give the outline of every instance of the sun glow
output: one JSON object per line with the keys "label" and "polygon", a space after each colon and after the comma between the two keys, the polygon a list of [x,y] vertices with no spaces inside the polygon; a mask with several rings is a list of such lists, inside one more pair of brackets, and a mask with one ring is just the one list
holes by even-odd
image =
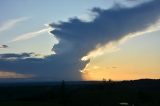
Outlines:
{"label": "sun glow", "polygon": [[[159,78],[160,73],[156,74],[155,73],[149,74],[145,73],[148,72],[150,70],[154,69],[155,66],[153,64],[152,68],[150,68],[146,65],[145,64],[145,68],[141,66],[140,66],[136,63],[142,64],[142,65],[146,63],[147,64],[150,64],[145,62],[147,61],[141,61],[141,63],[137,62],[137,60],[136,59],[132,59],[129,64],[127,61],[124,60],[127,59],[128,61],[127,53],[123,53],[127,55],[119,55],[122,57],[113,56],[109,57],[114,59],[111,62],[113,63],[105,63],[112,66],[114,63],[118,63],[118,65],[122,68],[106,68],[106,66],[97,67],[97,65],[90,63],[89,62],[83,70],[81,70],[82,76],[84,80],[101,80],[104,78],[111,78],[115,80],[130,79],[135,79],[142,78],[141,74],[142,75],[145,75],[143,76],[144,78],[148,77],[155,78]],[[82,61],[93,60],[95,61],[96,59],[94,58],[102,57],[100,56],[110,54],[112,55],[121,49],[120,46],[123,46],[124,42],[125,43],[132,38],[140,36],[146,34],[158,31],[160,30],[160,21],[159,21],[154,25],[153,25],[145,30],[143,31],[138,32],[134,33],[131,33],[127,35],[121,39],[117,41],[114,41],[110,42],[103,46],[97,45],[96,49],[95,49],[87,54],[87,55],[81,58]],[[136,74],[134,71],[135,70],[141,70],[141,73],[137,72]],[[139,55],[138,57],[142,58],[144,56]],[[134,68],[138,66],[142,68]],[[147,60],[145,58],[141,60]],[[125,65],[126,63],[131,65]],[[155,60],[152,62],[155,63]],[[148,67],[148,69],[146,68]],[[116,57],[118,58],[115,58]]]}
{"label": "sun glow", "polygon": [[[87,64],[85,68],[82,71],[81,69],[83,79],[86,80],[102,80],[103,78],[107,79],[120,80],[137,79],[142,78],[142,74],[143,76],[143,78],[159,78],[160,74],[158,71],[159,69],[160,71],[160,67],[157,67],[156,65],[159,57],[154,57],[157,55],[155,54],[149,54],[153,56],[150,56],[144,55],[143,50],[139,50],[143,53],[141,53],[137,55],[136,54],[126,50],[124,51],[119,49],[123,49],[123,44],[125,43],[132,38],[136,37],[150,33],[155,32],[160,30],[160,21],[158,21],[158,23],[154,25],[153,25],[147,29],[146,30],[134,33],[131,33],[127,35],[121,39],[117,41],[114,41],[110,42],[103,46],[98,45],[95,50],[94,50],[90,52],[85,56],[80,59],[83,61],[91,60],[91,62]],[[121,68],[112,68],[115,66],[113,65],[120,67]],[[100,64],[104,64],[104,65],[100,66],[97,66]],[[154,74],[152,71],[152,70],[158,70],[153,72],[155,72]],[[137,62],[137,57],[140,60],[138,61]],[[105,64],[111,68],[104,66],[106,65]],[[134,55],[136,55],[136,58],[134,58]],[[101,60],[97,60],[99,58],[101,58]],[[105,57],[108,61],[106,59],[103,63]],[[97,63],[97,61],[101,62],[99,63]],[[107,55],[108,57],[107,59],[106,57]],[[140,70],[139,71],[139,72],[136,71]]]}

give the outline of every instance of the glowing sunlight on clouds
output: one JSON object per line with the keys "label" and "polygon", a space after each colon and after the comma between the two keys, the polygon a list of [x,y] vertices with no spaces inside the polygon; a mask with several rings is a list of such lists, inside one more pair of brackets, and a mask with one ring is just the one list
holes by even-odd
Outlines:
{"label": "glowing sunlight on clouds", "polygon": [[[97,67],[91,63],[88,63],[84,69],[80,71],[82,74],[83,79],[88,80],[102,80],[103,78],[107,78],[107,79],[111,78],[115,80],[121,80],[134,79],[138,79],[143,77],[139,76],[140,75],[147,75],[143,78],[149,77],[153,78],[151,77],[159,78],[158,75],[159,75],[158,73],[156,77],[154,74],[147,74],[146,72],[136,73],[133,71],[131,71],[132,69],[125,69],[125,67],[124,65],[122,69],[118,69],[114,67],[110,68],[101,67]],[[128,34],[118,41],[114,41],[110,42],[107,44],[103,46],[97,46],[96,49],[88,53],[89,54],[81,58],[82,61],[92,60],[94,58],[98,56],[102,55],[106,53],[112,53],[117,51],[120,50],[119,46],[123,44],[129,40],[135,37],[142,36],[142,35],[158,31],[160,30],[160,21],[157,22],[157,23],[146,29],[146,30],[133,33]],[[137,69],[135,69],[135,70],[139,70]],[[117,71],[120,70],[122,71]],[[134,66],[133,68],[134,70]],[[127,70],[131,70],[129,71]]]}
{"label": "glowing sunlight on clouds", "polygon": [[95,49],[92,51],[91,51],[85,56],[81,58],[82,61],[86,61],[90,59],[104,54],[105,53],[111,53],[119,50],[121,48],[117,48],[121,45],[124,44],[124,43],[132,38],[136,37],[149,33],[153,32],[158,31],[160,30],[160,20],[155,24],[153,25],[146,29],[146,30],[133,33],[131,33],[123,37],[123,38],[118,41],[114,41],[110,42],[105,45],[97,45],[96,49]]}

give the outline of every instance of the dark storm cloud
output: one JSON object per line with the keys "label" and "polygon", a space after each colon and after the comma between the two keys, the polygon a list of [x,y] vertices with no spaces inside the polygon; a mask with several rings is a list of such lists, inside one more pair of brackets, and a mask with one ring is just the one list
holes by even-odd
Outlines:
{"label": "dark storm cloud", "polygon": [[92,22],[87,23],[75,18],[69,20],[71,21],[67,22],[62,22],[59,24],[52,24],[50,25],[57,29],[51,32],[56,35],[61,41],[62,43],[59,43],[62,45],[56,45],[58,46],[54,47],[55,51],[57,47],[58,51],[61,50],[65,49],[67,44],[63,44],[63,41],[69,42],[71,46],[69,47],[72,47],[71,52],[77,52],[77,54],[81,57],[87,54],[87,53],[95,48],[97,44],[102,45],[106,44],[107,42],[121,39],[121,38],[130,33],[137,32],[141,31],[156,23],[159,18],[160,14],[159,12],[160,6],[160,1],[155,1],[153,2],[147,3],[139,6],[135,8],[127,8],[115,7],[111,9],[107,10],[103,10],[98,8],[94,8],[92,11],[97,13],[98,17]]}
{"label": "dark storm cloud", "polygon": [[37,79],[42,80],[46,79],[46,80],[50,79],[55,80],[81,80],[81,75],[79,72],[79,70],[83,69],[89,61],[81,61],[81,58],[96,47],[98,44],[103,45],[111,41],[116,41],[122,38],[126,35],[130,33],[138,32],[144,30],[152,25],[156,23],[160,16],[160,0],[156,0],[151,2],[139,5],[133,8],[126,8],[119,6],[114,7],[108,10],[104,10],[99,8],[95,8],[91,11],[99,15],[91,22],[85,22],[80,20],[76,18],[72,18],[67,22],[61,22],[58,24],[54,23],[49,25],[56,29],[51,32],[60,40],[59,44],[55,45],[52,49],[58,54],[49,56],[43,59],[27,58],[29,59],[18,59],[14,61],[8,61],[0,60],[0,70],[10,70],[22,73],[35,74],[38,76]]}
{"label": "dark storm cloud", "polygon": [[75,60],[75,58],[71,58],[69,54],[65,54],[67,55],[59,56],[58,55],[46,57],[45,59],[38,59],[32,58],[22,59],[18,59],[13,61],[1,60],[0,63],[0,70],[4,70],[2,71],[9,70],[14,71],[18,73],[27,74],[36,75],[37,80],[64,80],[81,80],[81,77],[79,71],[74,69],[79,69],[84,68],[85,64],[86,64],[85,62],[81,63],[81,62]]}

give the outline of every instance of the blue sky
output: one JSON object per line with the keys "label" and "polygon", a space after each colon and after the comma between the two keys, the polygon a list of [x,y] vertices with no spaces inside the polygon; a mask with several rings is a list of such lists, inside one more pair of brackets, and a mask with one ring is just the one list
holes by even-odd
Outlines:
{"label": "blue sky", "polygon": [[[160,48],[158,47],[160,38],[159,36],[159,15],[157,12],[159,2],[155,0],[137,0],[133,1],[125,0],[81,0],[77,1],[73,0],[45,0],[41,1],[31,0],[0,0],[0,14],[1,12],[0,21],[0,77],[9,76],[16,78],[28,78],[35,76],[39,79],[46,79],[59,80],[63,79],[70,80],[78,80],[82,79],[87,80],[98,80],[104,78],[112,78],[116,80],[142,78],[144,74],[146,77],[155,78],[160,74],[154,74],[150,76],[150,72],[159,73],[160,68],[158,63],[160,59]],[[115,72],[107,72],[106,65],[110,67],[121,67],[120,71],[123,75],[120,78],[115,76]],[[135,57],[135,56],[140,59],[138,65],[135,59],[127,66],[121,63],[126,63],[128,59]],[[127,76],[130,71],[137,66],[141,68],[136,68],[137,71],[133,72],[136,75],[132,77]],[[91,71],[95,68],[104,71]],[[144,58],[148,58],[153,61],[151,63]],[[113,58],[111,62],[107,61],[109,58]],[[53,55],[53,50],[58,54]],[[149,55],[144,55],[147,51]],[[65,66],[62,69],[61,65]],[[138,74],[140,69],[141,74]],[[63,75],[68,74],[68,77]],[[149,12],[146,12],[147,8]],[[150,67],[146,66],[150,64]],[[117,54],[115,57],[114,53]]]}
{"label": "blue sky", "polygon": [[12,1],[6,0],[2,0],[0,4],[1,9],[0,10],[1,13],[3,13],[0,18],[0,24],[1,26],[8,22],[13,20],[20,19],[21,21],[16,23],[14,27],[7,29],[9,30],[1,31],[0,34],[0,40],[1,44],[6,44],[6,42],[10,46],[9,48],[4,50],[0,50],[0,53],[15,52],[13,53],[28,52],[35,52],[43,54],[49,54],[51,53],[51,49],[55,40],[53,36],[46,33],[41,34],[41,36],[28,40],[21,42],[8,43],[11,40],[18,36],[28,33],[37,31],[42,29],[45,28],[44,24],[48,24],[52,22],[56,22],[64,20],[66,20],[70,17],[79,16],[85,16],[91,8],[96,7],[109,8],[112,4],[113,6],[113,1],[107,2],[104,1],[106,0],[102,0],[97,2],[97,0],[92,1],[92,0],[81,1],[69,0],[70,1],[54,0],[40,1],[26,0],[22,1],[20,0]]}

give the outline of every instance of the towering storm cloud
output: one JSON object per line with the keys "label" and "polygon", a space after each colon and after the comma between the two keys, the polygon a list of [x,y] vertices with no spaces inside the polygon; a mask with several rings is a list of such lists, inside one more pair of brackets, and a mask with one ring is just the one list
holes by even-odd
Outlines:
{"label": "towering storm cloud", "polygon": [[25,74],[31,74],[35,75],[35,79],[40,80],[81,80],[81,74],[78,70],[83,70],[89,61],[81,61],[81,58],[86,55],[91,51],[97,48],[97,45],[102,46],[112,41],[118,41],[123,38],[130,33],[134,33],[146,30],[149,27],[157,23],[160,17],[160,0],[154,0],[131,8],[123,7],[119,5],[115,5],[113,8],[105,10],[104,9],[96,8],[92,9],[92,12],[96,14],[96,16],[94,20],[87,22],[85,22],[77,18],[72,18],[67,22],[53,23],[49,25],[55,29],[50,32],[55,35],[60,42],[52,48],[57,53],[54,55],[48,56],[43,59],[30,58],[24,59],[17,59],[13,61],[6,60],[4,59],[0,60],[0,70],[7,70]]}

